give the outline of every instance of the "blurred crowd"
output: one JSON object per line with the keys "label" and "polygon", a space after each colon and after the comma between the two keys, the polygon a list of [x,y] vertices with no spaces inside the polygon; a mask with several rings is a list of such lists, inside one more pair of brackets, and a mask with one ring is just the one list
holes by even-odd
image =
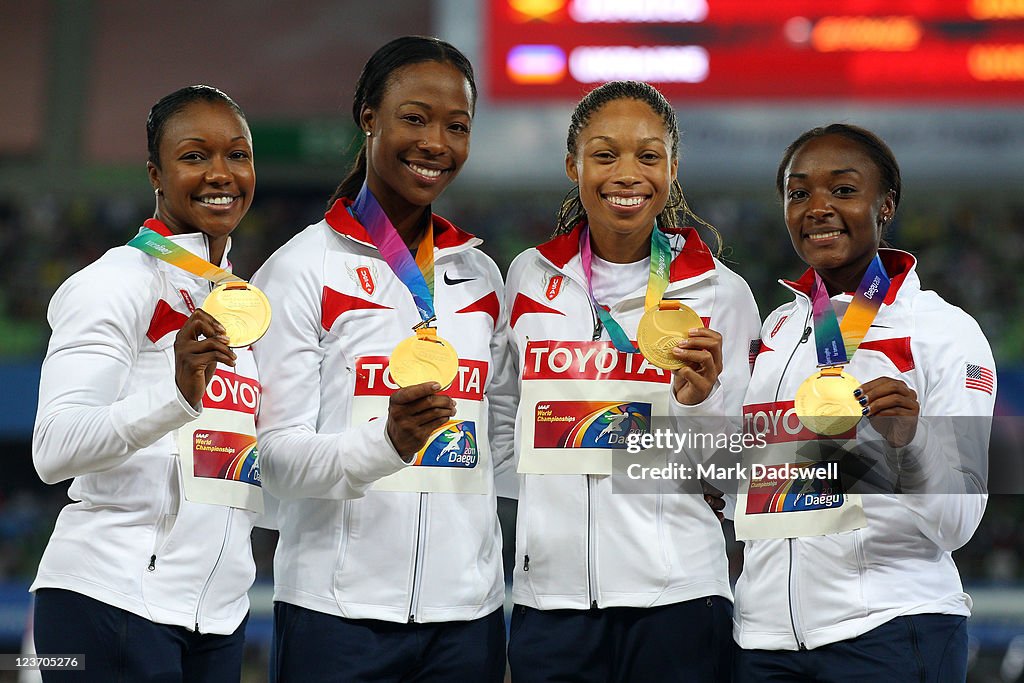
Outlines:
{"label": "blurred crowd", "polygon": [[[919,271],[924,285],[971,313],[986,331],[1000,369],[1024,362],[1024,317],[1010,315],[1010,302],[1024,300],[1024,278],[1018,273],[1019,255],[1024,252],[1024,201],[961,200],[911,203],[909,197],[900,209],[887,240],[894,246],[909,250],[919,257]],[[119,197],[61,201],[43,194],[21,199],[0,199],[0,331],[0,360],[42,358],[48,333],[45,318],[46,304],[59,283],[110,248],[126,242],[153,209],[148,203]],[[782,224],[780,204],[772,199],[746,200],[730,197],[693,195],[689,201],[697,213],[720,229],[724,245],[722,258],[748,281],[764,316],[789,296],[774,282],[781,277],[795,277],[802,273]],[[504,270],[517,253],[547,238],[562,196],[544,192],[456,192],[454,187],[437,211],[484,239],[484,248]],[[304,193],[260,191],[239,230],[230,257],[239,275],[250,276],[267,256],[299,230],[322,217],[330,187]],[[705,240],[714,248],[715,236],[702,229]]]}

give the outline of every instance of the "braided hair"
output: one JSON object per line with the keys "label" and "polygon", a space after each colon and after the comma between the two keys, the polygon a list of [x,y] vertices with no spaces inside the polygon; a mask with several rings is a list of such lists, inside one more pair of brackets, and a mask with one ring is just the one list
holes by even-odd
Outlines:
{"label": "braided hair", "polygon": [[[647,104],[656,115],[660,116],[670,137],[670,151],[674,158],[678,156],[680,135],[677,117],[674,108],[657,89],[647,83],[636,81],[612,81],[595,88],[582,98],[572,114],[567,136],[567,151],[574,159],[578,152],[578,139],[581,132],[588,124],[595,113],[608,103],[623,99],[634,99]],[[695,214],[689,207],[677,178],[673,178],[666,206],[656,219],[660,227],[674,228],[684,225],[690,220],[710,230],[715,236],[718,243],[716,255],[722,250],[722,239],[716,228]],[[555,236],[568,233],[581,221],[586,220],[587,215],[579,194],[578,183],[569,191],[557,213]]]}

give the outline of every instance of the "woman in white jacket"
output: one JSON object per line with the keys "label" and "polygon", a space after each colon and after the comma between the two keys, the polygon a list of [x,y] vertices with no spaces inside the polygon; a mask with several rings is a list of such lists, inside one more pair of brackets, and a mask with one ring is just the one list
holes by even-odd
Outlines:
{"label": "woman in white jacket", "polygon": [[[271,673],[278,681],[502,680],[505,667],[501,549],[492,466],[505,457],[491,450],[490,443],[511,445],[511,433],[495,434],[490,425],[511,427],[512,393],[503,387],[509,380],[500,272],[477,247],[482,242],[431,212],[431,204],[460,172],[468,156],[476,93],[471,63],[452,45],[430,37],[402,37],[383,46],[367,61],[356,87],[351,114],[366,140],[351,171],[333,196],[325,218],[300,232],[269,259],[254,279],[273,302],[277,323],[255,351],[267,387],[259,432],[266,485],[280,500],[280,537],[275,557],[275,658]],[[399,388],[391,375],[392,351],[416,329],[430,331],[451,344],[459,358],[451,387],[428,381]],[[491,420],[496,411],[509,414],[505,420]]]}
{"label": "woman in white jacket", "polygon": [[771,313],[763,327],[744,408],[745,426],[766,441],[758,457],[770,464],[837,463],[841,472],[793,483],[772,474],[756,476],[738,507],[737,536],[746,539],[744,567],[737,588],[735,636],[740,648],[737,673],[740,681],[962,681],[966,678],[968,594],[964,593],[951,553],[969,541],[984,511],[987,452],[995,392],[994,365],[989,345],[974,319],[921,286],[911,254],[879,246],[900,202],[902,180],[894,154],[876,134],[852,125],[834,124],[805,132],[788,147],[778,169],[777,183],[793,248],[809,268],[799,280],[785,283],[795,300]]}
{"label": "woman in white jacket", "polygon": [[[509,269],[507,293],[512,343],[519,364],[520,394],[516,439],[520,489],[509,659],[514,681],[727,681],[731,672],[731,595],[723,535],[714,511],[705,503],[693,468],[663,487],[631,480],[645,467],[659,469],[670,463],[691,468],[703,457],[702,448],[686,446],[671,459],[663,449],[636,455],[624,451],[630,439],[649,429],[703,432],[706,417],[737,413],[748,381],[748,348],[760,324],[755,303],[746,283],[714,257],[692,227],[681,227],[681,220],[693,219],[677,182],[679,130],[674,110],[655,88],[640,82],[612,82],[596,88],[579,102],[570,123],[564,168],[576,187],[560,212],[554,239],[519,256]],[[701,318],[670,354],[687,364],[672,372],[648,363],[633,344],[644,311],[684,301]]]}
{"label": "woman in white jacket", "polygon": [[[75,501],[61,512],[35,578],[34,640],[40,654],[85,654],[84,671],[44,671],[44,681],[239,681],[248,604],[247,592],[256,574],[249,539],[257,512],[185,497],[178,436],[191,424],[201,425],[212,448],[223,449],[244,443],[251,457],[229,477],[220,469],[207,477],[261,497],[254,445],[260,386],[250,350],[229,348],[225,328],[201,308],[212,282],[133,246],[139,241],[156,244],[157,253],[190,257],[227,277],[230,236],[251,205],[255,183],[251,137],[243,112],[226,94],[207,86],[190,86],[169,94],[154,105],[147,122],[150,180],[156,196],[156,211],[130,245],[116,247],[66,281],[52,297],[48,315],[53,332],[43,364],[33,444],[34,464],[47,484],[73,479],[68,495]],[[232,424],[230,436],[213,434],[220,420]]]}

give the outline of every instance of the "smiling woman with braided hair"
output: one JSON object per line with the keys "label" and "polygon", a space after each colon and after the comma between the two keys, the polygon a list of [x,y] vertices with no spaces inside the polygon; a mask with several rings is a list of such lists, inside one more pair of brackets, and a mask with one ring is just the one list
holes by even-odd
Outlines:
{"label": "smiling woman with braided hair", "polygon": [[[748,379],[748,348],[760,321],[747,283],[717,260],[688,222],[702,222],[688,209],[677,182],[679,131],[675,111],[656,89],[645,83],[620,81],[598,86],[578,103],[569,127],[565,171],[575,187],[559,214],[554,239],[520,255],[509,269],[507,295],[513,348],[519,359],[521,396],[516,434],[520,490],[509,658],[514,682],[569,680],[595,681],[729,681],[731,666],[731,595],[723,533],[715,514],[699,490],[668,486],[612,495],[625,480],[612,459],[612,448],[624,449],[627,436],[669,422],[677,429],[700,429],[706,418],[737,413]],[[680,301],[693,310],[683,340],[661,349],[660,367],[639,354],[634,342],[642,316],[652,311],[681,310]],[[649,452],[635,460],[654,467],[666,464],[667,452]],[[681,454],[689,462],[700,461],[704,454],[697,449]]]}

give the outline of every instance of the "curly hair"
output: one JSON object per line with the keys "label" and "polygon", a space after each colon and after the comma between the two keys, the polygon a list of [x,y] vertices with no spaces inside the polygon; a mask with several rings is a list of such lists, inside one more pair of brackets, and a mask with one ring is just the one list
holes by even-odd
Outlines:
{"label": "curly hair", "polygon": [[[636,81],[611,81],[592,90],[579,101],[571,117],[567,137],[567,152],[574,157],[578,154],[578,136],[589,123],[594,114],[608,103],[624,99],[633,99],[647,104],[662,120],[670,139],[670,154],[678,158],[680,135],[677,117],[674,108],[657,89],[647,83]],[[666,205],[657,218],[658,226],[671,228],[686,225],[689,219],[708,229],[715,235],[718,245],[716,254],[720,254],[722,247],[722,239],[716,228],[698,216],[690,209],[677,178],[673,179]],[[576,184],[566,196],[557,212],[555,235],[568,233],[581,221],[586,219],[586,212],[579,195],[579,188]]]}

